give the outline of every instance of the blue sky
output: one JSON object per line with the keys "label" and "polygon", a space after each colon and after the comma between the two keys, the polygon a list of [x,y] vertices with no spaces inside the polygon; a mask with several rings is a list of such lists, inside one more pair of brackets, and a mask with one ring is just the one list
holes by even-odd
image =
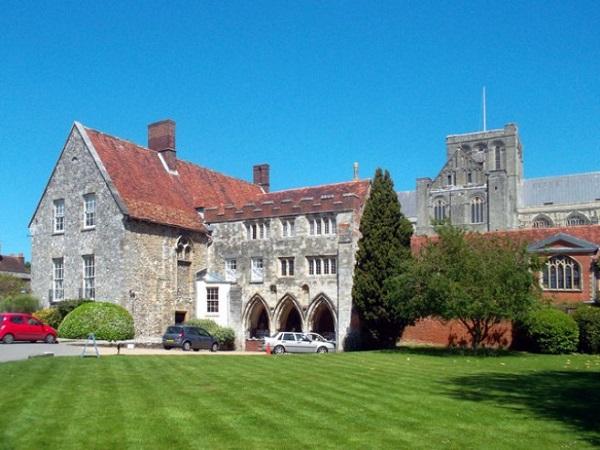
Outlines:
{"label": "blue sky", "polygon": [[336,1],[253,1],[36,2],[4,1],[0,18],[0,177],[0,252],[31,254],[27,226],[73,121],[146,145],[146,124],[165,118],[176,120],[178,157],[249,180],[253,163],[270,162],[273,190],[348,180],[352,175],[352,163],[358,160],[362,177],[370,177],[378,165],[390,170],[398,190],[414,190],[416,177],[435,176],[443,163],[445,135],[481,129],[481,88],[487,86],[488,128],[499,128],[509,122],[518,123],[524,148],[525,173],[528,178],[600,170],[600,1],[552,2]]}

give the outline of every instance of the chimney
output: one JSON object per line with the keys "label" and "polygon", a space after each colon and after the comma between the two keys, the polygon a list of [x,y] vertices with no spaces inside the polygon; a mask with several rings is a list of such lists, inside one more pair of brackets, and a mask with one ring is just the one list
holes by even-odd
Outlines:
{"label": "chimney", "polygon": [[359,164],[358,162],[354,162],[353,165],[353,179],[354,181],[358,181],[359,179]]}
{"label": "chimney", "polygon": [[157,122],[148,125],[148,148],[158,152],[162,157],[170,170],[175,171],[177,159],[176,157],[175,134],[175,121],[168,119]]}
{"label": "chimney", "polygon": [[260,164],[253,166],[253,183],[258,185],[262,187],[265,192],[269,192],[270,186],[270,176],[269,174],[270,168],[269,164]]}

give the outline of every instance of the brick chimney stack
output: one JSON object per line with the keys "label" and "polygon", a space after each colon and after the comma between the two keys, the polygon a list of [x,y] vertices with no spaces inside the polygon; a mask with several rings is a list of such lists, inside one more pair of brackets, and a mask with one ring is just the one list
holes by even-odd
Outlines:
{"label": "brick chimney stack", "polygon": [[269,192],[270,186],[270,168],[269,164],[260,164],[253,166],[253,183],[258,185],[262,187],[265,192]]}
{"label": "brick chimney stack", "polygon": [[168,119],[157,122],[148,125],[148,148],[161,154],[165,162],[170,170],[176,170],[177,163],[175,139],[175,121]]}

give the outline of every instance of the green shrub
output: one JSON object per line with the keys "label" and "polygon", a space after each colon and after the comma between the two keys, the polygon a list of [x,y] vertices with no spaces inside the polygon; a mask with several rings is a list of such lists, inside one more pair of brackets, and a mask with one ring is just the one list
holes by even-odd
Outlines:
{"label": "green shrub", "polygon": [[59,336],[65,338],[85,338],[91,333],[95,334],[97,339],[109,341],[131,339],[134,335],[134,326],[132,317],[127,310],[116,304],[104,302],[92,302],[82,304],[67,315],[62,322],[58,330]]}
{"label": "green shrub", "polygon": [[56,329],[60,326],[63,318],[57,308],[49,307],[50,308],[45,308],[34,312],[33,315],[40,320]]}
{"label": "green shrub", "polygon": [[225,350],[233,350],[235,347],[235,333],[233,329],[228,327],[222,327],[212,320],[208,319],[192,319],[186,322],[186,325],[196,326],[204,329],[210,333],[214,337],[218,340],[220,349]]}
{"label": "green shrub", "polygon": [[85,303],[93,302],[93,300],[87,299],[66,299],[56,303],[53,307],[58,311],[61,317],[61,321],[72,311],[81,305]]}
{"label": "green shrub", "polygon": [[577,323],[579,328],[579,347],[580,351],[588,353],[600,353],[600,307],[581,305],[572,316]]}
{"label": "green shrub", "polygon": [[542,353],[556,354],[573,352],[577,350],[579,334],[577,324],[573,318],[567,314],[557,309],[551,308],[541,308],[531,313],[524,323],[527,334],[533,345],[533,350]]}
{"label": "green shrub", "polygon": [[0,301],[0,312],[9,312],[32,313],[40,308],[40,303],[38,299],[28,294],[17,294],[19,295],[9,296]]}

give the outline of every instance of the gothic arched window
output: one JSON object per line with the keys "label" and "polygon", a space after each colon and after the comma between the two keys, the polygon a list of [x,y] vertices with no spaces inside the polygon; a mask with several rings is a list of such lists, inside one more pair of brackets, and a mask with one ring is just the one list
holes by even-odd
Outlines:
{"label": "gothic arched window", "polygon": [[549,218],[545,216],[539,215],[541,216],[536,216],[533,221],[533,228],[548,228],[553,227],[553,224]]}
{"label": "gothic arched window", "polygon": [[577,290],[581,289],[581,271],[578,262],[568,256],[554,256],[547,261],[543,270],[542,285],[545,290]]}
{"label": "gothic arched window", "polygon": [[471,201],[471,223],[484,223],[484,200],[480,197],[474,197]]}
{"label": "gothic arched window", "polygon": [[438,199],[434,201],[434,219],[436,222],[440,222],[444,221],[447,217],[447,209],[446,202],[442,199]]}
{"label": "gothic arched window", "polygon": [[585,225],[589,223],[589,221],[586,216],[580,213],[572,213],[567,219],[567,226],[576,226]]}
{"label": "gothic arched window", "polygon": [[188,238],[181,236],[177,241],[176,249],[177,259],[183,261],[190,261],[192,248],[191,242]]}

